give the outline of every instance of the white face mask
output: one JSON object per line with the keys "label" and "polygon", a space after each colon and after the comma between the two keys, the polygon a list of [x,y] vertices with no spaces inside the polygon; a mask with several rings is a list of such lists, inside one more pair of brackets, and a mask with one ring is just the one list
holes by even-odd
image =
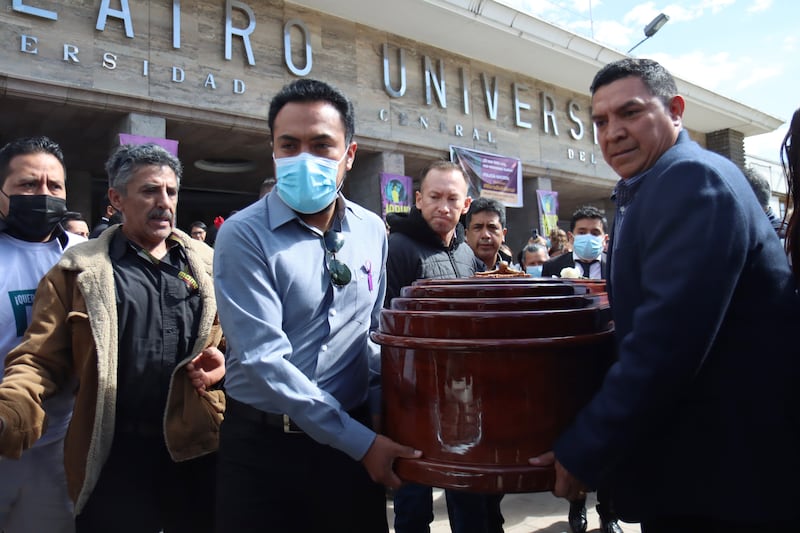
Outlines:
{"label": "white face mask", "polygon": [[585,261],[593,261],[597,259],[601,256],[603,249],[603,237],[590,234],[583,234],[574,236],[573,251],[574,255],[579,259]]}
{"label": "white face mask", "polygon": [[526,267],[526,272],[530,275],[534,277],[541,277],[542,275],[543,266],[541,265],[532,265]]}

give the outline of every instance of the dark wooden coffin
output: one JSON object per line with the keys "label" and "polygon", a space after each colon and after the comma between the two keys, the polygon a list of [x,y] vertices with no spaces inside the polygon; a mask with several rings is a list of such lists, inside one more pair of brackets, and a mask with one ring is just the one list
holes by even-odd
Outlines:
{"label": "dark wooden coffin", "polygon": [[423,451],[422,459],[396,461],[396,472],[405,480],[438,487],[487,493],[551,491],[555,473],[551,469],[529,466],[528,459],[551,449],[555,439],[596,391],[613,359],[613,327],[605,294],[596,289],[601,285],[562,280],[469,280],[427,280],[403,289],[404,298],[395,299],[391,309],[382,310],[381,331],[372,338],[382,346],[383,430],[391,439]]}

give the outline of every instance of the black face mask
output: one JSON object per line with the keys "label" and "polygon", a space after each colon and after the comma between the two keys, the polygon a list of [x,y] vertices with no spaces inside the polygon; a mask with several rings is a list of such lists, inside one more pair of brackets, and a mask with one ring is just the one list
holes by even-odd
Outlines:
{"label": "black face mask", "polygon": [[9,228],[8,233],[23,240],[31,242],[42,242],[52,233],[67,211],[66,200],[62,198],[46,195],[10,195],[9,200],[9,211],[4,220]]}

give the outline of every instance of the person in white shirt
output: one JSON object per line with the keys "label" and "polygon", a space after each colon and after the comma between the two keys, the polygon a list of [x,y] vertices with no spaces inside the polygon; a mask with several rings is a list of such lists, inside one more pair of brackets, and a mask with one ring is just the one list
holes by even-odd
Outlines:
{"label": "person in white shirt", "polygon": [[[0,264],[0,354],[3,358],[21,339],[30,321],[31,309],[38,282],[58,260],[65,249],[87,239],[65,231],[59,224],[66,213],[66,173],[62,151],[58,145],[45,136],[12,140],[0,150],[0,257],[4,258]],[[74,531],[73,509],[67,494],[63,463],[63,440],[72,412],[72,394],[69,389],[45,402],[48,419],[48,427],[43,437],[17,461],[0,458],[0,530],[9,533],[44,531],[55,533]]]}

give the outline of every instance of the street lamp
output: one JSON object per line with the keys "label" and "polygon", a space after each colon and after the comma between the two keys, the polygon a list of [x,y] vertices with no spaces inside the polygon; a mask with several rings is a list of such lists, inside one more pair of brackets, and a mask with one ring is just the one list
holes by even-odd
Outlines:
{"label": "street lamp", "polygon": [[670,17],[663,13],[658,14],[644,29],[645,38],[640,41],[629,50],[628,50],[627,54],[629,54],[636,48],[648,39],[654,35],[666,24]]}

